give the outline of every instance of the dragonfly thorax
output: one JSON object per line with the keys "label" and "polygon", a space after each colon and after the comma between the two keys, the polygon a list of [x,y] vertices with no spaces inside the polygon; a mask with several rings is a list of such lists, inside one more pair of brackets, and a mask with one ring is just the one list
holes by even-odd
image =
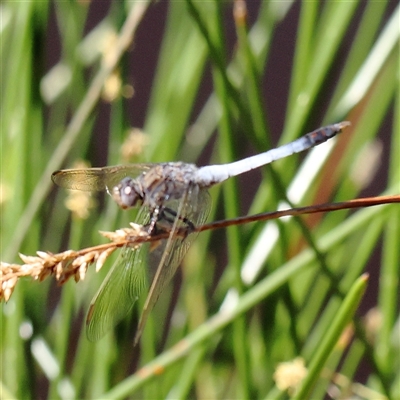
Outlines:
{"label": "dragonfly thorax", "polygon": [[143,189],[137,180],[129,177],[126,177],[116,186],[113,188],[112,197],[121,208],[125,209],[139,205],[143,203],[144,197]]}

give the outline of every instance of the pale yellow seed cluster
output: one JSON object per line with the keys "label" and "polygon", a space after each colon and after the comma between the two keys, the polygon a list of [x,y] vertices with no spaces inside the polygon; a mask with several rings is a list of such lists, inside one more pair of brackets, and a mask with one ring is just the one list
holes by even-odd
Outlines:
{"label": "pale yellow seed cluster", "polygon": [[[89,217],[91,209],[96,208],[96,200],[92,197],[92,193],[84,191],[68,189],[67,191],[68,195],[65,200],[65,207],[72,212],[73,216],[78,219],[86,219]],[[87,162],[82,160],[79,160],[74,163],[73,168],[80,169],[89,168],[90,166]]]}
{"label": "pale yellow seed cluster", "polygon": [[68,196],[65,201],[65,205],[67,209],[71,211],[76,218],[81,219],[87,219],[90,214],[90,210],[96,206],[96,201],[92,197],[90,192],[87,192],[75,190],[68,190]]}
{"label": "pale yellow seed cluster", "polygon": [[129,133],[127,137],[122,145],[121,150],[122,159],[126,162],[130,161],[139,155],[143,153],[145,147],[149,142],[148,136],[141,130],[137,128],[132,128]]}
{"label": "pale yellow seed cluster", "polygon": [[280,363],[277,367],[275,372],[273,376],[275,381],[278,388],[283,391],[288,391],[290,395],[298,388],[301,382],[307,374],[307,370],[304,364],[304,360],[299,357],[291,361],[287,362]]}

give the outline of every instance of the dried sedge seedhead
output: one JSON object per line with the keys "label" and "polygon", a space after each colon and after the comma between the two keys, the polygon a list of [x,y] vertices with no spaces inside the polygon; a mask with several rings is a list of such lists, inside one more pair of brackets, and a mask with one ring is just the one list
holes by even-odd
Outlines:
{"label": "dried sedge seedhead", "polygon": [[73,277],[76,282],[84,279],[89,266],[95,264],[96,272],[100,270],[109,256],[118,248],[125,246],[129,246],[133,248],[139,247],[144,242],[150,240],[150,236],[143,226],[135,224],[131,224],[131,228],[121,229],[114,232],[101,232],[101,234],[111,240],[111,243],[96,246],[77,251],[71,250],[56,254],[48,252],[38,251],[36,256],[30,256],[19,254],[24,264],[23,265],[0,262],[0,300],[8,301],[20,277],[29,277],[41,281],[51,275],[55,277],[59,284],[63,284],[69,279]]}
{"label": "dried sedge seedhead", "polygon": [[[86,219],[90,216],[91,209],[95,208],[97,204],[96,200],[92,197],[92,193],[84,191],[68,189],[67,192],[68,194],[65,200],[65,207],[72,212],[73,217],[81,220]],[[78,160],[73,164],[73,168],[80,169],[89,168],[90,166],[86,161]]]}
{"label": "dried sedge seedhead", "polygon": [[120,73],[118,69],[115,69],[109,76],[106,80],[103,87],[102,96],[103,100],[104,100],[110,103],[117,99],[121,93],[122,83],[122,81]]}
{"label": "dried sedge seedhead", "polygon": [[[16,264],[12,264],[0,262],[0,278],[1,282],[0,291],[0,299],[3,299],[7,302],[11,295],[18,280],[18,271],[21,266]],[[8,279],[3,280],[3,276],[8,276]]]}
{"label": "dried sedge seedhead", "polygon": [[144,226],[133,223],[130,223],[131,228],[125,228],[119,229],[115,231],[99,231],[100,234],[105,237],[111,241],[115,243],[124,243],[129,244],[129,242],[135,243],[139,238],[144,238],[149,236],[148,231],[142,227]]}
{"label": "dried sedge seedhead", "polygon": [[291,394],[295,393],[301,382],[307,374],[307,370],[305,366],[304,361],[302,358],[299,357],[287,362],[283,362],[278,365],[274,373],[273,378],[278,388],[283,391],[287,391]]}
{"label": "dried sedge seedhead", "polygon": [[141,130],[137,128],[132,128],[130,131],[121,148],[121,154],[124,161],[128,162],[135,158],[143,153],[144,147],[148,144],[149,140],[147,135]]}
{"label": "dried sedge seedhead", "polygon": [[92,196],[90,192],[80,191],[68,189],[68,195],[65,201],[65,207],[72,212],[73,216],[79,219],[87,219],[90,214],[90,210],[96,206],[97,202]]}
{"label": "dried sedge seedhead", "polygon": [[383,315],[380,309],[375,307],[369,310],[365,316],[363,320],[365,328],[366,336],[369,343],[374,345],[379,339],[379,335],[382,327],[383,321]]}

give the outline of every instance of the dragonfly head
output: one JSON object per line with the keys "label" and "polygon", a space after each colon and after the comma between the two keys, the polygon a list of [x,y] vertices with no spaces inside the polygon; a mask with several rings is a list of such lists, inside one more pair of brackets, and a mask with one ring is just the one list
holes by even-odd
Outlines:
{"label": "dragonfly head", "polygon": [[118,185],[114,186],[112,193],[113,200],[123,209],[125,209],[136,206],[142,203],[144,194],[139,183],[134,179],[127,177],[120,181]]}

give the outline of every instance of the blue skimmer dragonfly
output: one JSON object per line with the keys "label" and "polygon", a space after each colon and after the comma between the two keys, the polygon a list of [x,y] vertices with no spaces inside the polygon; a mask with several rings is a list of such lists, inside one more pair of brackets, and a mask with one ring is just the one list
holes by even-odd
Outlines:
{"label": "blue skimmer dragonfly", "polygon": [[[171,279],[197,233],[192,228],[206,222],[211,206],[208,188],[229,178],[244,173],[295,153],[301,152],[324,142],[338,134],[351,123],[344,121],[339,123],[317,129],[286,145],[228,164],[199,167],[181,162],[174,162],[154,164],[135,164],[97,168],[60,170],[53,173],[52,178],[54,183],[64,188],[88,191],[107,191],[121,208],[125,209],[136,206],[141,206],[136,223],[146,227],[149,234],[164,231],[170,232],[168,238],[159,242],[155,247],[147,243],[137,248],[124,247],[91,303],[87,317],[87,337],[91,342],[99,339],[128,313],[137,299],[148,287],[148,271],[153,270],[153,276],[135,336],[135,344],[139,340],[148,316],[160,294]],[[187,228],[188,234],[184,237],[175,234],[181,228]]]}

